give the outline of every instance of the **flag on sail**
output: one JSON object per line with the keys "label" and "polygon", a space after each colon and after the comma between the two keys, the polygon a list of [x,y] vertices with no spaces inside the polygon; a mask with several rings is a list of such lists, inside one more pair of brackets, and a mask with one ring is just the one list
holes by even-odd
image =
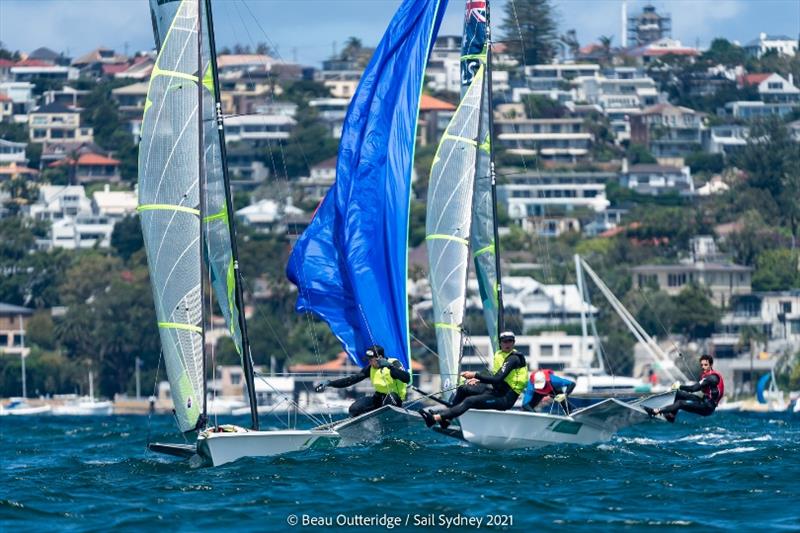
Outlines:
{"label": "flag on sail", "polygon": [[287,265],[287,277],[300,289],[296,307],[298,312],[310,312],[325,320],[352,360],[365,365],[364,350],[371,344],[382,344],[387,355],[398,359],[410,369],[406,286],[408,221],[410,185],[419,101],[428,56],[446,7],[446,0],[405,0],[396,12],[363,75],[346,115],[338,155],[336,181],[321,203],[310,225],[297,241]]}

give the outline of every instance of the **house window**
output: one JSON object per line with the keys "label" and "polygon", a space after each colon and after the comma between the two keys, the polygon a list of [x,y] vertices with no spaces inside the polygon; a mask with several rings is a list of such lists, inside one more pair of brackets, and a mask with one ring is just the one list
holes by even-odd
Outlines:
{"label": "house window", "polygon": [[792,312],[792,305],[791,301],[781,301],[780,304],[781,313],[787,314]]}
{"label": "house window", "polygon": [[15,347],[21,347],[22,345],[22,335],[20,334],[15,334],[13,335],[12,346]]}
{"label": "house window", "polygon": [[572,345],[559,345],[559,355],[562,357],[571,357],[573,354],[573,349]]}
{"label": "house window", "polygon": [[515,348],[518,352],[525,356],[529,356],[530,354],[530,345],[524,344],[519,344],[521,345],[516,345]]}
{"label": "house window", "polygon": [[553,345],[541,345],[540,348],[540,355],[543,357],[551,357],[553,354]]}
{"label": "house window", "polygon": [[232,385],[239,385],[241,382],[242,375],[237,373],[235,374],[231,374],[231,381]]}
{"label": "house window", "polygon": [[685,285],[687,281],[687,277],[686,273],[679,273],[675,274],[668,274],[668,287],[679,287]]}
{"label": "house window", "polygon": [[3,346],[7,346],[8,344],[8,335],[6,334],[0,334],[0,347]]}
{"label": "house window", "polygon": [[768,85],[768,89],[771,90],[782,90],[783,88],[783,83],[781,82],[769,82]]}

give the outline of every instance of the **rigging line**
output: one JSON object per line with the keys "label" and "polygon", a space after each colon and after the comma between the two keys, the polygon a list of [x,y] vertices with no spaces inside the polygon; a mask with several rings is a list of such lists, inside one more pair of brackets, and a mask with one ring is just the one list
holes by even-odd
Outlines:
{"label": "rigging line", "polygon": [[145,448],[149,450],[148,446],[151,442],[150,438],[151,436],[151,426],[152,416],[155,409],[155,402],[158,398],[157,394],[158,390],[158,382],[160,368],[163,355],[163,348],[159,352],[159,357],[155,377],[154,379],[153,392],[151,396],[154,400],[153,407],[151,410],[149,406],[150,399],[148,397],[148,408],[147,431],[147,435]]}
{"label": "rigging line", "polygon": [[[267,139],[267,145],[272,169],[274,174],[278,180],[283,180],[283,184],[286,188],[287,194],[291,192],[291,186],[289,185],[288,172],[286,165],[286,158],[283,145],[280,139],[275,141],[278,148],[283,169],[283,173],[278,172],[278,169],[270,142]],[[308,327],[311,331],[313,344],[312,351],[318,364],[322,363],[320,344],[314,322],[307,312],[305,317]],[[247,3],[241,0],[242,5],[246,9],[268,43],[272,47],[276,57],[284,63],[286,63],[280,55],[275,45],[269,37],[255,16]],[[238,5],[233,3],[235,10],[245,29],[251,44],[255,44],[255,41],[247,28],[244,18],[239,10]],[[305,152],[300,144],[295,141],[290,137],[289,140],[293,142],[298,148],[303,161],[308,168],[311,167]],[[275,102],[274,91],[274,84],[273,89],[268,95],[267,100],[273,103]],[[293,234],[297,235],[299,227],[297,223],[293,223]],[[245,74],[251,82],[249,71],[245,70]],[[287,224],[287,234],[289,229]],[[267,66],[265,63],[265,71]]]}
{"label": "rigging line", "polygon": [[[550,256],[549,242],[545,238],[538,235],[538,231],[534,228],[534,241],[539,249],[540,255],[544,255],[545,259],[543,267],[543,273],[546,279],[553,282],[552,267],[552,260]],[[520,45],[521,56],[523,65],[523,78],[527,88],[529,84],[526,74],[527,66],[525,55],[525,47],[517,12],[515,0],[511,0],[511,4]],[[535,170],[537,178],[541,183],[540,156],[540,152],[536,150],[536,145],[534,142],[535,162],[536,165]],[[523,165],[523,169],[527,172],[528,168],[527,163],[521,145],[521,139],[517,138],[517,145]],[[546,218],[546,207],[544,203],[541,203],[542,213],[542,218]],[[541,191],[537,190],[537,198],[542,198]],[[504,99],[507,103],[507,98],[504,93]],[[544,254],[540,253],[544,248]],[[531,109],[526,109],[526,113],[530,110]]]}
{"label": "rigging line", "polygon": [[[664,333],[666,338],[670,343],[677,354],[677,357],[684,359],[682,352],[675,342],[670,336],[670,333],[662,322],[655,306],[650,301],[646,294],[646,289],[640,288],[638,291],[644,300],[646,305],[651,309],[659,326]],[[692,374],[691,371],[687,376]]]}
{"label": "rigging line", "polygon": [[275,392],[285,401],[291,405],[293,405],[297,410],[301,412],[308,418],[318,425],[325,421],[319,419],[305,409],[301,407],[298,403],[291,399],[276,388],[268,381],[266,380],[264,374],[258,373],[256,377],[260,378],[263,382]]}
{"label": "rigging line", "polygon": [[[471,334],[462,326],[461,331],[462,335],[464,339],[464,343],[469,342],[475,351],[475,355],[477,355],[483,364],[488,368],[490,368],[488,361],[488,357],[485,357],[483,353],[474,342]],[[464,355],[463,352],[463,347],[459,357],[459,367],[461,366],[460,363]],[[489,345],[491,348],[491,339]]]}

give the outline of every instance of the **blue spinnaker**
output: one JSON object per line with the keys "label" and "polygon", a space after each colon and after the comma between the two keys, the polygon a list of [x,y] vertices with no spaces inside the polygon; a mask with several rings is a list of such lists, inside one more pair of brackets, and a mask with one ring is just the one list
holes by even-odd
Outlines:
{"label": "blue spinnaker", "polygon": [[756,397],[759,403],[763,404],[767,403],[764,393],[770,381],[771,377],[771,373],[767,373],[762,376],[757,383]]}
{"label": "blue spinnaker", "polygon": [[412,167],[419,101],[428,56],[448,0],[405,0],[396,12],[363,75],[351,102],[344,123],[338,156],[336,181],[323,200],[309,226],[296,243],[287,266],[287,276],[299,289],[296,311],[310,312],[325,320],[352,360],[363,366],[366,346],[382,344],[387,356],[399,359],[406,368],[410,368],[406,285],[408,222]]}

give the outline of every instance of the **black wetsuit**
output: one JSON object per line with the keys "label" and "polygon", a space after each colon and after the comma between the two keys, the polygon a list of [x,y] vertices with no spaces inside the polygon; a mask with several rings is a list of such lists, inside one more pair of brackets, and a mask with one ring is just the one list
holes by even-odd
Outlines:
{"label": "black wetsuit", "polygon": [[458,387],[452,401],[453,406],[438,413],[443,419],[450,420],[459,416],[470,409],[489,409],[506,410],[512,408],[520,393],[515,392],[505,380],[512,370],[527,366],[523,355],[515,351],[507,357],[499,370],[494,375],[478,372],[475,377],[481,382],[474,385],[465,384]]}
{"label": "black wetsuit", "polygon": [[[676,402],[659,410],[662,415],[668,415],[676,413],[680,410],[686,411],[703,416],[709,416],[714,412],[720,400],[718,387],[719,383],[719,378],[713,374],[709,374],[694,385],[682,385],[676,393]],[[706,387],[710,387],[711,398],[705,396],[701,397],[691,393],[700,391]]]}
{"label": "black wetsuit", "polygon": [[[379,408],[384,405],[389,405],[402,406],[402,400],[398,394],[394,392],[387,394],[383,394],[376,391],[373,395],[363,397],[358,399],[349,407],[348,412],[351,417],[355,417],[365,413]],[[327,386],[338,388],[343,388],[351,386],[364,380],[369,379],[371,366],[367,365],[359,372],[350,376],[330,381]],[[411,381],[410,373],[403,369],[399,361],[395,361],[389,369],[391,377],[407,384]]]}

